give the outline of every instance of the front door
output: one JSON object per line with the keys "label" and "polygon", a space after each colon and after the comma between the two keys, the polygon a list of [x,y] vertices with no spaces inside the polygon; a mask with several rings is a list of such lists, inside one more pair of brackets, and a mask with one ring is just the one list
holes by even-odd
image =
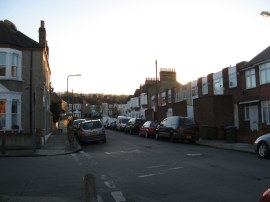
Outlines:
{"label": "front door", "polygon": [[250,128],[252,131],[257,130],[258,130],[258,106],[256,105],[252,105],[249,107],[250,111]]}

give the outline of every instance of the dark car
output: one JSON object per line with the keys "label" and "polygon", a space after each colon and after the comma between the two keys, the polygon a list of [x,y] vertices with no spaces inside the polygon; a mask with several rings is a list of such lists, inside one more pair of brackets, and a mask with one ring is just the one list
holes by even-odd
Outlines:
{"label": "dark car", "polygon": [[156,131],[156,139],[160,139],[158,138],[163,137],[169,138],[169,140],[173,142],[177,140],[186,140],[192,143],[195,143],[199,138],[199,128],[192,118],[185,117],[179,116],[171,116],[173,117],[168,117],[163,120],[157,128]]}
{"label": "dark car", "polygon": [[89,121],[81,122],[79,128],[78,132],[76,137],[77,137],[80,143],[86,142],[97,141],[101,141],[105,143],[106,143],[106,138],[105,129],[100,120],[91,120]]}
{"label": "dark car", "polygon": [[146,138],[149,137],[154,137],[156,133],[156,129],[159,124],[158,122],[152,121],[146,121],[140,129],[139,134],[141,136],[145,136]]}
{"label": "dark car", "polygon": [[125,128],[125,132],[129,132],[131,134],[135,133],[139,133],[139,131],[141,127],[146,121],[145,119],[137,118],[131,118],[127,123]]}

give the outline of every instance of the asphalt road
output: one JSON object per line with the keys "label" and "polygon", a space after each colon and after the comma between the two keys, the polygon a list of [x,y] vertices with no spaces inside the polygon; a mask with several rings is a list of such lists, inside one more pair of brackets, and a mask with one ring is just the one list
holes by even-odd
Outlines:
{"label": "asphalt road", "polygon": [[82,152],[66,155],[47,157],[0,158],[0,195],[53,198],[66,199],[66,201],[85,201],[85,195],[83,179],[86,174],[94,174],[98,202],[119,202],[123,201],[134,202],[199,202],[209,202],[213,201],[226,202],[251,202],[258,201],[260,194],[270,186],[270,160],[260,159],[254,154],[218,149],[185,143],[171,143],[165,140],[159,141],[138,136],[107,130],[107,143],[93,143],[84,145]]}

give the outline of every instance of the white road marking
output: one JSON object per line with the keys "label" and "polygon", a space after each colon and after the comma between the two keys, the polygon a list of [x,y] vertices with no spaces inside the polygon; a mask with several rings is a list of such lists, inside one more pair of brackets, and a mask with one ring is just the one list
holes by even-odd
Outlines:
{"label": "white road marking", "polygon": [[150,177],[158,175],[161,175],[165,173],[151,173],[149,174],[137,176],[140,178]]}
{"label": "white road marking", "polygon": [[118,154],[131,153],[142,153],[140,150],[136,149],[136,150],[122,151],[107,152],[104,153],[110,155],[114,154]]}
{"label": "white road marking", "polygon": [[172,168],[164,169],[159,171],[155,173],[151,173],[143,175],[139,175],[138,178],[143,178],[155,176],[160,175],[166,174],[171,172],[169,171],[182,169],[185,167],[174,167]]}
{"label": "white road marking", "polygon": [[90,159],[91,157],[92,159],[92,156],[84,151],[81,151],[79,152],[85,156]]}
{"label": "white road marking", "polygon": [[189,156],[202,156],[202,154],[200,153],[192,153],[188,154],[185,155]]}
{"label": "white road marking", "polygon": [[97,196],[97,202],[103,202],[103,200],[99,194]]}
{"label": "white road marking", "polygon": [[104,181],[104,183],[107,187],[112,189],[115,188],[116,188],[116,187],[113,181]]}
{"label": "white road marking", "polygon": [[156,166],[151,166],[147,167],[148,169],[157,168],[163,167],[167,165],[158,165]]}
{"label": "white road marking", "polygon": [[169,168],[168,170],[176,170],[184,168],[185,167],[177,167],[173,168]]}
{"label": "white road marking", "polygon": [[83,165],[79,160],[77,154],[73,153],[71,155],[74,159],[80,166]]}
{"label": "white road marking", "polygon": [[122,202],[126,201],[125,197],[123,196],[122,192],[118,191],[114,192],[111,192],[112,197],[113,197],[116,202]]}

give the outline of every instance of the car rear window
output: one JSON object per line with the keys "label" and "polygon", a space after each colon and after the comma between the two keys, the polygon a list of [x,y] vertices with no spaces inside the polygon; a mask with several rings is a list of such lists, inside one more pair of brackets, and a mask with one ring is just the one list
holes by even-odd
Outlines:
{"label": "car rear window", "polygon": [[191,125],[195,123],[193,119],[187,118],[183,118],[185,119],[182,119],[184,125]]}
{"label": "car rear window", "polygon": [[95,129],[103,127],[102,126],[101,122],[97,121],[93,121],[91,122],[87,122],[83,124],[83,128],[84,130],[88,130]]}

